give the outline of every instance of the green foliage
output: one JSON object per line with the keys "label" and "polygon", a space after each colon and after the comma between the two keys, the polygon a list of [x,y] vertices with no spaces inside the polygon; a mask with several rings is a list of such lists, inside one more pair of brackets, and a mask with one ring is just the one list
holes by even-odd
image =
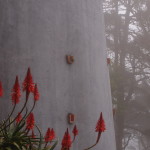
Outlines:
{"label": "green foliage", "polygon": [[[30,132],[26,130],[25,127],[26,124],[24,120],[23,120],[18,124],[14,122],[13,124],[6,123],[5,121],[1,124],[0,133],[0,150],[54,150],[58,142],[57,141],[53,142],[54,144],[50,146],[49,145],[45,147],[46,146],[42,146],[45,145],[44,138],[43,139],[42,134],[40,137],[34,138],[28,133]],[[40,131],[39,128],[38,131]]]}

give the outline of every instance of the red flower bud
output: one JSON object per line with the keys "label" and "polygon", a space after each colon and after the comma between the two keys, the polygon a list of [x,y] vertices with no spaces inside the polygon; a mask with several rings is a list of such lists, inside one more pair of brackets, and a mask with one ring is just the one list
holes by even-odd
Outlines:
{"label": "red flower bud", "polygon": [[34,85],[33,80],[30,69],[29,67],[25,78],[23,84],[23,91],[26,91],[28,93],[33,92],[34,94]]}
{"label": "red flower bud", "polygon": [[100,117],[97,123],[95,131],[97,132],[101,132],[100,133],[105,131],[106,129],[105,124],[102,113],[101,111]]}
{"label": "red flower bud", "polygon": [[38,91],[37,84],[35,84],[34,93],[34,99],[35,101],[39,100],[39,96],[40,96]]}
{"label": "red flower bud", "polygon": [[64,135],[62,142],[62,149],[69,149],[70,148],[72,143],[71,138],[67,127],[67,130]]}
{"label": "red flower bud", "polygon": [[51,132],[51,142],[54,138],[55,140],[55,132],[52,127]]}
{"label": "red flower bud", "polygon": [[20,87],[18,79],[18,76],[16,76],[16,78],[15,83],[13,87],[11,97],[12,95],[12,103],[15,104],[19,103],[20,102],[20,98],[21,94]]}
{"label": "red flower bud", "polygon": [[18,113],[16,120],[17,124],[18,123],[21,121],[22,117],[21,113]]}
{"label": "red flower bud", "polygon": [[3,89],[1,81],[0,82],[0,97],[4,96],[3,95]]}
{"label": "red flower bud", "polygon": [[30,114],[27,119],[26,122],[26,129],[30,130],[34,128],[35,120],[34,122],[34,117],[33,113],[30,113]]}
{"label": "red flower bud", "polygon": [[75,125],[72,132],[74,136],[78,135],[78,130],[76,126],[77,125]]}
{"label": "red flower bud", "polygon": [[49,142],[50,140],[50,133],[51,135],[50,131],[51,133],[50,128],[48,128],[45,136],[45,142]]}

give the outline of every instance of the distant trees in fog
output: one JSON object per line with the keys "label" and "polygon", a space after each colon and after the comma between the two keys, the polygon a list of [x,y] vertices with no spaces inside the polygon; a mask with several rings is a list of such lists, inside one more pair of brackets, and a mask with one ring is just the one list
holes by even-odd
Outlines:
{"label": "distant trees in fog", "polygon": [[141,150],[150,150],[150,145],[147,140],[150,139],[150,0],[104,0],[103,6],[104,12],[106,35],[106,39],[108,51],[108,55],[111,59],[110,74],[111,79],[112,97],[113,102],[116,106],[115,122],[116,134],[117,146],[117,150],[125,150],[131,140],[138,140],[139,144],[142,148]]}

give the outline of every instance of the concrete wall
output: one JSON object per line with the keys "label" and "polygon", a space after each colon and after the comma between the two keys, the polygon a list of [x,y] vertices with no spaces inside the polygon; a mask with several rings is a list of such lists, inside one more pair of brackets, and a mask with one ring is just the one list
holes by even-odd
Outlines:
{"label": "concrete wall", "polygon": [[[42,129],[43,134],[48,127],[53,127],[61,141],[63,135],[66,128],[72,129],[73,125],[69,125],[67,122],[67,117],[68,113],[74,113],[76,116],[76,123],[79,129],[79,136],[74,145],[72,150],[81,150],[92,144],[95,140],[97,135],[94,130],[96,123],[100,113],[102,111],[106,122],[106,132],[102,134],[101,141],[94,149],[97,150],[115,150],[115,140],[113,123],[111,97],[110,91],[108,67],[106,63],[106,54],[102,8],[102,0],[0,0],[0,71],[0,78],[4,84],[5,92],[4,98],[0,103],[1,118],[4,118],[11,108],[10,91],[14,82],[16,74],[18,75],[21,82],[23,81],[28,67],[30,66],[33,74],[34,81],[38,83],[41,98],[34,111],[36,115],[36,121]],[[75,60],[75,64],[69,65],[67,64],[65,58],[66,54],[70,54],[74,56]]]}

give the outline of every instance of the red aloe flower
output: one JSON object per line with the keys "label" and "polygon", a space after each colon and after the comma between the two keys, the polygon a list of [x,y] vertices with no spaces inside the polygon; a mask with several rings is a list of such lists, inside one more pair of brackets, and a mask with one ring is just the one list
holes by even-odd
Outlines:
{"label": "red aloe flower", "polygon": [[50,140],[51,133],[51,129],[49,128],[48,127],[45,137],[45,142],[49,142]]}
{"label": "red aloe flower", "polygon": [[101,111],[100,117],[97,123],[95,131],[100,133],[105,131],[106,129],[105,124],[102,113]]}
{"label": "red aloe flower", "polygon": [[35,93],[34,92],[34,85],[33,80],[30,69],[29,67],[25,78],[23,84],[23,91],[25,91],[29,94],[31,92]]}
{"label": "red aloe flower", "polygon": [[75,125],[72,132],[74,136],[78,135],[78,130],[76,126],[77,125]]}
{"label": "red aloe flower", "polygon": [[35,120],[34,122],[34,117],[33,113],[29,113],[31,114],[27,117],[26,124],[26,129],[30,130],[34,128]]}
{"label": "red aloe flower", "polygon": [[67,127],[67,131],[65,132],[61,145],[62,143],[62,150],[65,149],[69,150],[71,146],[72,143],[71,138]]}
{"label": "red aloe flower", "polygon": [[48,128],[48,129],[45,136],[45,142],[51,142],[55,137],[55,133],[53,129],[52,127],[52,129]]}
{"label": "red aloe flower", "polygon": [[31,136],[32,138],[36,138],[36,137],[33,130],[32,131],[32,135]]}
{"label": "red aloe flower", "polygon": [[1,81],[0,82],[0,97],[4,96],[3,95],[3,89]]}
{"label": "red aloe flower", "polygon": [[55,140],[55,132],[52,127],[51,132],[51,142],[54,138]]}
{"label": "red aloe flower", "polygon": [[16,78],[15,83],[13,87],[11,97],[12,95],[12,101],[15,105],[16,104],[20,102],[20,98],[21,94],[20,87],[18,79],[18,76],[16,76]]}
{"label": "red aloe flower", "polygon": [[21,121],[22,117],[21,113],[18,113],[16,120],[17,124],[18,123]]}
{"label": "red aloe flower", "polygon": [[37,84],[35,84],[34,93],[34,99],[35,101],[39,100],[39,96],[40,96],[38,91]]}

